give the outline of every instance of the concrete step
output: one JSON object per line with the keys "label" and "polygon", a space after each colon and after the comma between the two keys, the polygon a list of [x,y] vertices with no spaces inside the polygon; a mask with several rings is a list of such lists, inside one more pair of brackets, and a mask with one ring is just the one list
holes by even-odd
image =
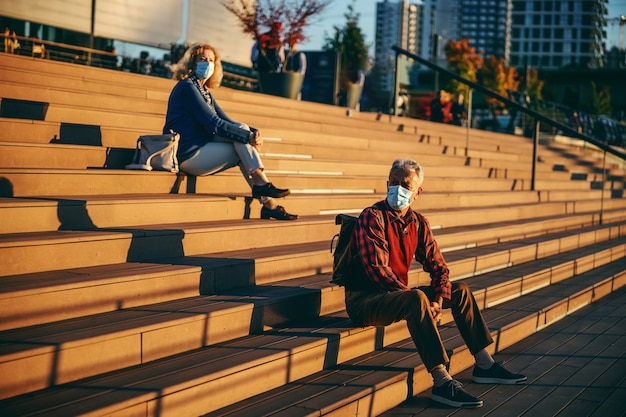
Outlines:
{"label": "concrete step", "polygon": [[[203,417],[263,415],[280,415],[289,409],[289,416],[361,414],[380,415],[419,393],[432,388],[432,379],[415,351],[412,341],[406,339],[389,345],[384,349],[360,356],[332,368],[280,386],[272,390],[205,414]],[[580,275],[565,282],[556,284],[483,311],[484,316],[498,345],[489,347],[492,353],[498,353],[520,341],[558,322],[563,318],[617,290],[624,285],[626,278],[618,265],[614,263]],[[441,327],[442,338],[447,348],[453,350],[450,366],[453,375],[473,366],[473,359],[453,324],[447,324]],[[430,408],[428,415],[448,415],[452,409]],[[299,329],[288,329],[295,333]]]}
{"label": "concrete step", "polygon": [[[375,350],[404,340],[409,336],[402,322],[386,327],[382,333],[377,328],[353,329],[343,313],[326,316],[302,326],[280,327],[262,334],[203,348],[75,383],[28,395],[28,402],[19,397],[0,402],[0,408],[6,412],[19,411],[74,414],[79,401],[92,412],[100,414],[118,412],[126,414],[137,407],[152,409],[158,401],[160,415],[197,415],[199,411],[211,412],[273,389],[285,386],[304,378],[336,373],[334,366],[340,364],[340,368],[372,359],[378,362],[385,353],[398,352],[394,349],[388,352]],[[498,336],[498,349],[503,349],[564,315],[624,285],[626,278],[619,263],[625,255],[626,241],[614,247],[579,249],[570,253],[510,268],[509,281],[503,282],[500,273],[491,273],[469,281],[481,305],[489,306],[498,312],[486,311],[486,318]],[[444,329],[449,346],[454,346],[456,351],[453,357],[467,360],[468,352]],[[496,288],[511,287],[520,295],[514,298],[499,291],[491,291]],[[535,299],[532,292],[550,285]],[[158,392],[150,394],[143,390],[149,386]],[[449,323],[451,318],[448,313],[443,323]],[[238,390],[226,389],[236,383]],[[95,388],[115,386],[116,390]],[[547,299],[544,294],[560,295]],[[165,336],[154,338],[163,343]],[[538,299],[542,307],[533,306]],[[554,269],[562,273],[554,277]],[[406,399],[405,394],[395,405]],[[344,400],[355,396],[343,395]],[[523,278],[533,276],[532,282]],[[387,373],[379,371],[378,378]],[[587,276],[581,277],[585,272],[592,272]],[[464,366],[457,360],[455,366]],[[518,306],[513,312],[510,305]]]}

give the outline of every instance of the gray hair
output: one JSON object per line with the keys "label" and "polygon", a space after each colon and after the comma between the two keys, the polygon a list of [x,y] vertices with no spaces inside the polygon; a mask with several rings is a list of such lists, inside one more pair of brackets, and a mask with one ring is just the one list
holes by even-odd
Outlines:
{"label": "gray hair", "polygon": [[416,173],[418,178],[418,182],[417,186],[419,187],[422,185],[424,178],[424,172],[422,167],[416,160],[401,158],[399,158],[393,161],[389,174],[390,172],[390,176],[393,171],[400,170],[414,170]]}

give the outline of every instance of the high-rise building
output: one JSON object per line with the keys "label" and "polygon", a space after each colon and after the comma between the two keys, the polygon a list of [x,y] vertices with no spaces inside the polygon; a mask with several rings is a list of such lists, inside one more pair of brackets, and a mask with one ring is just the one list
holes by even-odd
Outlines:
{"label": "high-rise building", "polygon": [[476,51],[483,51],[484,55],[488,56],[492,55],[498,58],[504,58],[508,63],[510,51],[511,19],[512,0],[460,0],[458,12],[458,40],[465,39],[470,39],[470,46],[476,49]]}
{"label": "high-rise building", "polygon": [[[385,0],[377,3],[376,18],[375,62],[379,71],[379,87],[382,91],[393,92],[395,80],[394,72],[395,68],[395,52],[390,48],[395,45],[417,55],[420,53],[420,36],[421,32],[419,19],[420,9],[416,1],[409,1],[403,0],[394,2]],[[403,66],[400,70],[400,78],[407,78],[411,66]]]}
{"label": "high-rise building", "polygon": [[601,67],[604,53],[603,43],[606,37],[607,17],[606,0],[424,0],[420,7],[419,23],[421,41],[418,54],[427,59],[433,59],[438,65],[446,66],[442,47],[450,40],[468,39],[472,47],[488,56],[492,55],[504,59],[509,65],[517,67],[529,66],[545,69],[552,69],[576,65],[588,67]]}
{"label": "high-rise building", "polygon": [[424,0],[420,18],[422,31],[421,35],[420,50],[420,56],[442,66],[446,65],[445,60],[444,47],[447,42],[451,40],[455,41],[459,40],[459,20],[461,16],[460,9],[461,0]]}
{"label": "high-rise building", "polygon": [[513,0],[510,65],[518,67],[527,65],[544,69],[553,69],[569,66],[600,67],[602,64],[607,12],[606,0]]}

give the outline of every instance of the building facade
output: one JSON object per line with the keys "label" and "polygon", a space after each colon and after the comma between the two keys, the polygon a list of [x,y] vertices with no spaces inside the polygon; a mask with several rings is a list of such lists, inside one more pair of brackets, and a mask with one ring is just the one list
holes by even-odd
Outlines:
{"label": "building facade", "polygon": [[529,66],[544,69],[554,69],[566,67],[579,67],[594,68],[601,67],[603,62],[607,9],[604,0],[513,0],[511,36],[511,50],[509,64],[516,67]]}
{"label": "building facade", "polygon": [[493,55],[499,58],[504,58],[508,63],[511,51],[510,47],[511,43],[511,22],[512,0],[462,0],[459,2],[458,35],[458,40],[465,39],[470,39],[470,45],[478,51],[483,51],[485,56]]}
{"label": "building facade", "polygon": [[[422,32],[420,24],[421,7],[416,2],[403,0],[394,2],[385,0],[377,3],[376,14],[375,49],[375,64],[378,70],[378,88],[384,91],[393,92],[395,84],[395,52],[391,50],[392,46],[396,45],[416,55],[420,55],[420,36]],[[400,77],[407,83],[411,70],[411,63],[407,62],[400,70]]]}

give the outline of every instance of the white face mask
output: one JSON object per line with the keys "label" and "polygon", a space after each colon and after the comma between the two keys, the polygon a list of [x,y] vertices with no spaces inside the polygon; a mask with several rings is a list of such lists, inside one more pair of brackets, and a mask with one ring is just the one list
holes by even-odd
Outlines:
{"label": "white face mask", "polygon": [[214,62],[205,61],[201,61],[196,64],[195,75],[202,80],[206,80],[210,78],[214,72],[215,66]]}
{"label": "white face mask", "polygon": [[413,193],[400,185],[388,186],[387,201],[391,207],[395,210],[402,210],[408,207],[411,203],[411,197]]}

